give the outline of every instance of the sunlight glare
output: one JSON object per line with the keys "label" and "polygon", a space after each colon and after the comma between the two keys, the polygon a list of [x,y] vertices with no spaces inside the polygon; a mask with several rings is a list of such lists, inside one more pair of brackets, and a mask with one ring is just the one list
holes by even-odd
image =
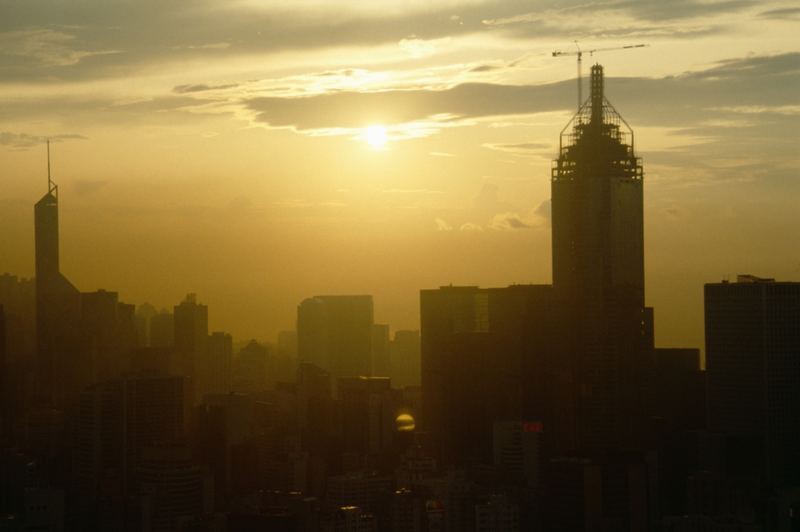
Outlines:
{"label": "sunlight glare", "polygon": [[366,129],[365,136],[367,143],[374,149],[380,149],[384,148],[388,140],[388,136],[386,128],[380,125],[374,125],[369,127]]}

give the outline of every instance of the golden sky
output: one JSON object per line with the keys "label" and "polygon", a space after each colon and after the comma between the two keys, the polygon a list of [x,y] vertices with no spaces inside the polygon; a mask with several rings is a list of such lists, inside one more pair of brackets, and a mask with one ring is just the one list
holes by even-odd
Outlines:
{"label": "golden sky", "polygon": [[552,50],[592,49],[646,43],[649,47],[585,56],[583,73],[597,60],[606,67],[606,95],[635,130],[637,151],[644,161],[647,303],[656,307],[657,343],[667,346],[702,345],[702,284],[744,272],[790,280],[800,278],[798,120],[800,116],[800,8],[795,1],[723,0],[497,1],[298,1],[0,0],[0,271],[33,275],[33,205],[46,187],[45,137],[52,139],[54,177],[61,191],[62,270],[81,290],[116,289],[124,301],[170,307],[191,291],[210,307],[211,329],[231,331],[236,337],[272,338],[278,329],[292,328],[298,301],[316,294],[373,293],[377,320],[399,328],[418,328],[418,290],[452,283],[488,286],[550,281],[549,175],[560,132],[576,107],[575,57],[552,57]]}

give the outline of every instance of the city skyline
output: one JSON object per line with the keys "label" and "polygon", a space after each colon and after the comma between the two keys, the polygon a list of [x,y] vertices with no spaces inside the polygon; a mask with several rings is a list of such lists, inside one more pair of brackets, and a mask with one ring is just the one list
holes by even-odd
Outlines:
{"label": "city skyline", "polygon": [[[194,7],[117,5],[83,1],[73,10],[0,3],[4,49],[0,62],[0,153],[5,169],[0,240],[10,252],[0,256],[0,271],[33,276],[30,203],[44,193],[43,139],[53,139],[53,176],[61,188],[62,271],[82,290],[113,289],[125,301],[170,308],[189,292],[197,292],[210,308],[213,327],[238,337],[274,338],[279,330],[292,328],[297,303],[315,294],[372,293],[378,322],[412,330],[419,321],[417,291],[449,284],[491,286],[550,282],[549,169],[558,149],[553,141],[575,108],[575,57],[551,57],[554,50],[573,51],[575,38],[585,50],[646,42],[649,47],[584,56],[584,78],[595,60],[606,65],[610,100],[624,102],[625,117],[637,126],[637,151],[647,167],[644,231],[647,305],[654,307],[660,345],[702,345],[702,284],[743,273],[796,279],[800,262],[791,233],[797,189],[793,121],[797,112],[798,56],[791,30],[798,14],[789,3],[722,2],[539,5],[524,2],[449,2],[445,4],[340,4],[334,16],[325,4],[201,3]],[[193,29],[173,33],[162,31],[170,24]]]}
{"label": "city skyline", "polygon": [[800,56],[789,29],[800,8],[779,1],[701,0],[538,4],[520,0],[449,0],[433,3],[213,0],[142,7],[135,1],[0,2],[0,68],[0,160],[9,162],[0,208],[0,275],[0,517],[3,530],[189,532],[685,532],[701,530],[780,532],[800,529],[800,257],[796,244]]}

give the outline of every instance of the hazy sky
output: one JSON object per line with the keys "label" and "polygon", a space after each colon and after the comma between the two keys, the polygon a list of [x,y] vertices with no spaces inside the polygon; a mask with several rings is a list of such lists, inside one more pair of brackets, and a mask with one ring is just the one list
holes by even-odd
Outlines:
{"label": "hazy sky", "polygon": [[702,345],[702,284],[744,272],[800,280],[798,121],[800,117],[800,8],[796,1],[707,0],[445,1],[212,0],[178,1],[125,0],[23,1],[0,0],[0,271],[33,275],[33,204],[46,190],[45,137],[52,139],[54,177],[61,191],[62,270],[81,290],[116,289],[124,301],[170,307],[191,291],[210,306],[211,327],[242,337],[272,338],[278,329],[292,328],[298,301],[315,294],[373,293],[377,320],[399,328],[418,328],[418,290],[452,283],[488,286],[550,281],[549,175],[560,132],[576,106],[575,57],[551,57],[552,50],[588,49],[647,43],[649,48],[603,52],[584,60],[584,73],[595,60],[606,66],[607,96],[636,131],[636,149],[644,161],[647,303],[655,306],[659,345]]}

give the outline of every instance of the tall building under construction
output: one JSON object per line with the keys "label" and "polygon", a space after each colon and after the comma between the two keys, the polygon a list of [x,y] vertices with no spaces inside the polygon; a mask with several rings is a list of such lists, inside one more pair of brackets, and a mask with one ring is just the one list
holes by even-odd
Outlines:
{"label": "tall building under construction", "polygon": [[643,361],[643,349],[650,340],[646,338],[644,302],[643,213],[643,168],[634,151],[633,131],[604,96],[603,66],[594,65],[591,70],[590,96],[561,133],[559,155],[554,162],[551,176],[553,285],[563,299],[571,330],[568,352],[572,363],[579,422],[576,435],[578,446],[591,448],[612,446],[632,431],[635,415],[631,410],[638,402],[635,388],[637,369]]}

